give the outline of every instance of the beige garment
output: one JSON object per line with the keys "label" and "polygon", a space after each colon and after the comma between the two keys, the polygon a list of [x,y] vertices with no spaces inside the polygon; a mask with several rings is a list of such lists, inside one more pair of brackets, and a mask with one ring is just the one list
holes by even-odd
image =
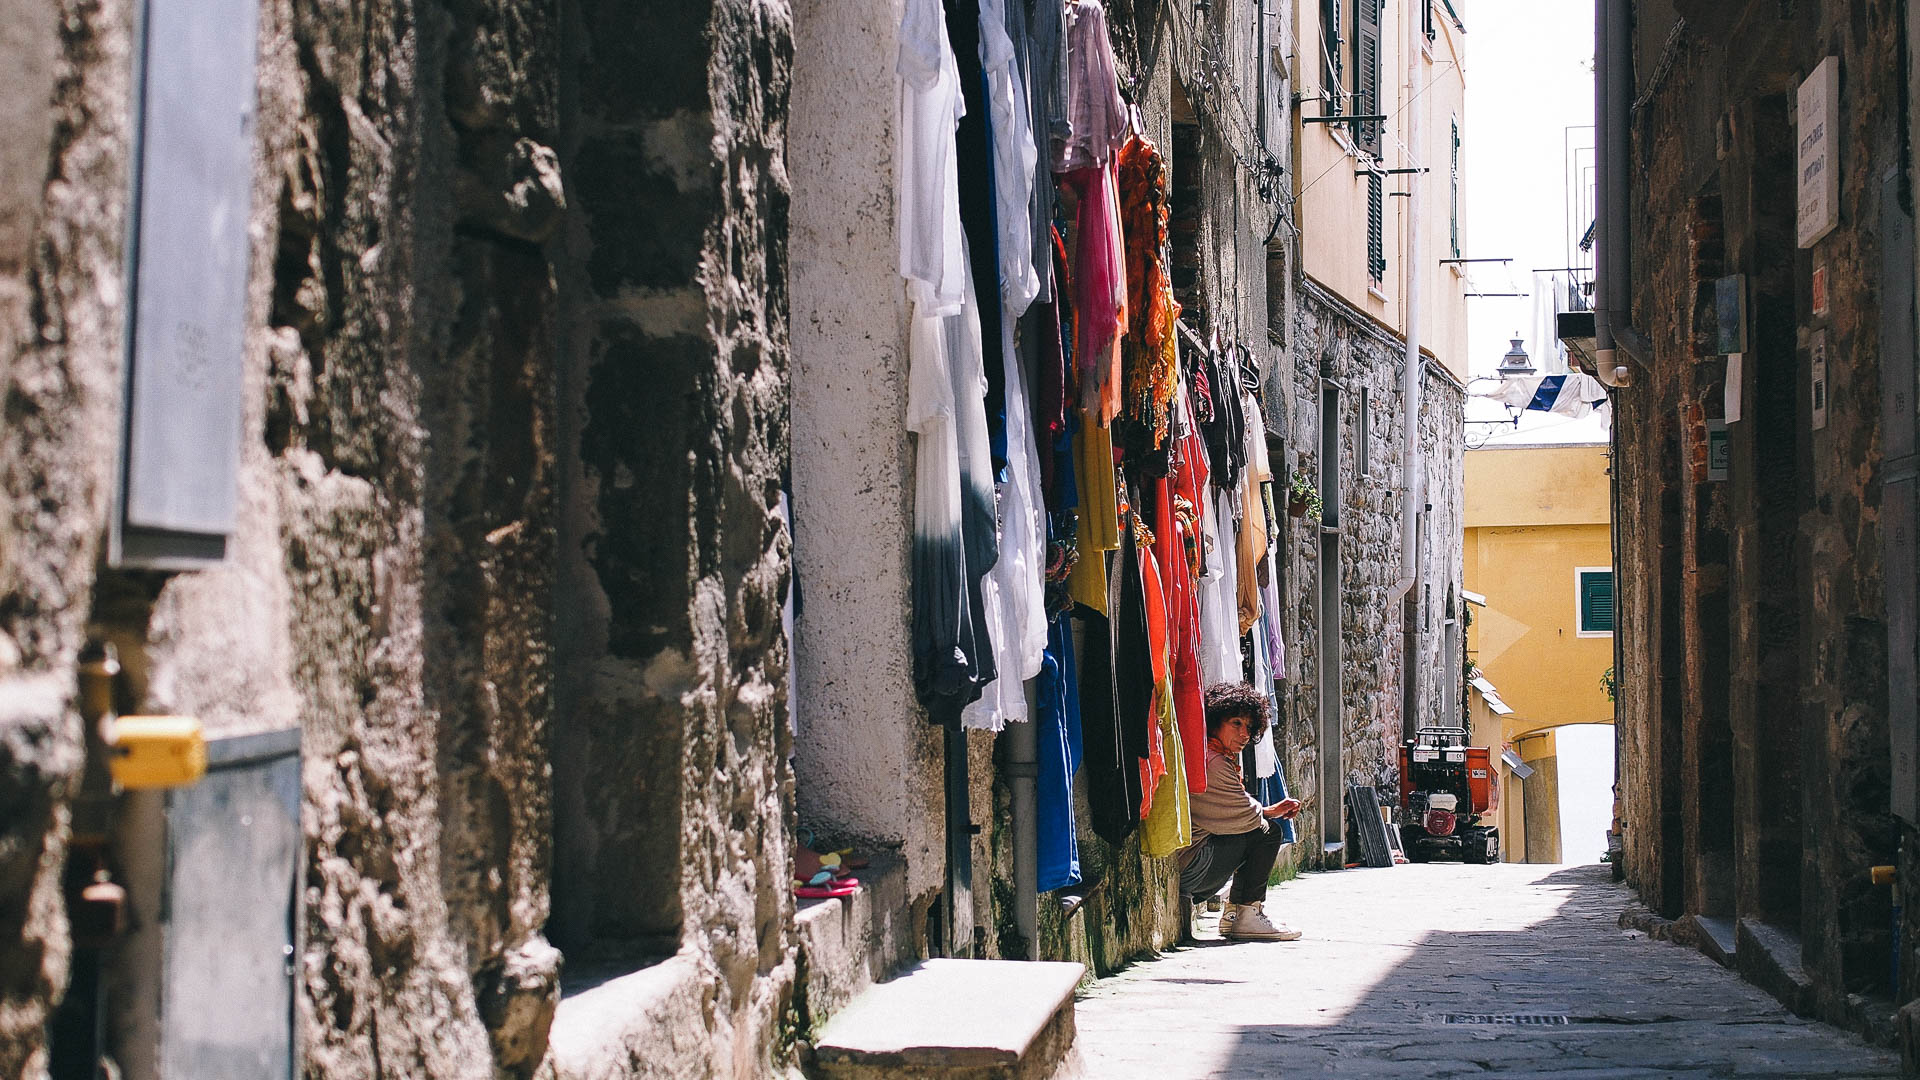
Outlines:
{"label": "beige garment", "polygon": [[1247,465],[1244,471],[1242,496],[1243,520],[1236,540],[1239,632],[1245,635],[1261,615],[1260,583],[1262,567],[1268,555],[1269,535],[1265,501],[1262,496],[1263,485],[1273,480],[1267,449],[1264,419],[1257,399],[1249,392],[1243,392],[1243,407],[1246,419],[1244,439]]}
{"label": "beige garment", "polygon": [[1266,822],[1261,805],[1246,792],[1239,756],[1218,751],[1209,743],[1205,759],[1207,786],[1205,791],[1190,793],[1190,805],[1193,836],[1195,842],[1208,835],[1236,835],[1265,828]]}

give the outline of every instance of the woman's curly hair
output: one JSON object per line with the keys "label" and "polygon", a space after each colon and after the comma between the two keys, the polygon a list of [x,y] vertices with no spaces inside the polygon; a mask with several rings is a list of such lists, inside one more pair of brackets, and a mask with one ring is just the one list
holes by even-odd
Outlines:
{"label": "woman's curly hair", "polygon": [[1214,736],[1225,721],[1234,717],[1244,717],[1250,719],[1249,737],[1257,739],[1266,731],[1270,721],[1270,703],[1268,697],[1248,682],[1216,682],[1205,689],[1205,720],[1208,737]]}

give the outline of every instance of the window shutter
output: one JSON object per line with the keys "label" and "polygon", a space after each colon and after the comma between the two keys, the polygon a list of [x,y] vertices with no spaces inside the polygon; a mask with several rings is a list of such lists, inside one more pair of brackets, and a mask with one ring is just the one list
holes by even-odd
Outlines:
{"label": "window shutter", "polygon": [[1580,631],[1584,633],[1611,633],[1614,629],[1614,602],[1612,572],[1588,572],[1580,574],[1580,592],[1581,608],[1579,622]]}
{"label": "window shutter", "polygon": [[[1355,12],[1354,65],[1355,82],[1354,91],[1356,115],[1381,115],[1380,73],[1381,63],[1381,0],[1357,0]],[[1356,145],[1376,158],[1380,157],[1382,124],[1376,121],[1354,123],[1353,135]]]}
{"label": "window shutter", "polygon": [[1367,237],[1368,269],[1370,277],[1376,283],[1383,281],[1386,268],[1384,245],[1384,202],[1383,179],[1378,173],[1370,173],[1368,177]]}
{"label": "window shutter", "polygon": [[1452,120],[1451,129],[1450,204],[1450,234],[1451,258],[1460,259],[1459,201],[1460,187],[1460,148],[1461,144],[1458,120]]}
{"label": "window shutter", "polygon": [[[1332,115],[1344,112],[1341,26],[1341,0],[1321,0],[1320,7],[1323,69],[1322,74],[1323,115]],[[1371,0],[1359,0],[1365,4]]]}

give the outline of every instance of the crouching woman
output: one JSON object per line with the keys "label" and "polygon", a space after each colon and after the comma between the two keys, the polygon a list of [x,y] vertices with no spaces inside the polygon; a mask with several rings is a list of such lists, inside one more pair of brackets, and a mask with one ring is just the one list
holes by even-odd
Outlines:
{"label": "crouching woman", "polygon": [[1291,798],[1265,806],[1247,793],[1241,767],[1241,750],[1264,733],[1269,723],[1269,699],[1246,682],[1212,684],[1205,693],[1206,747],[1205,761],[1206,789],[1190,797],[1194,842],[1176,853],[1182,893],[1195,903],[1203,903],[1231,879],[1233,885],[1219,925],[1223,937],[1234,940],[1292,941],[1302,936],[1298,930],[1271,921],[1262,910],[1269,879],[1284,839],[1283,830],[1270,826],[1270,820],[1295,816],[1301,805]]}

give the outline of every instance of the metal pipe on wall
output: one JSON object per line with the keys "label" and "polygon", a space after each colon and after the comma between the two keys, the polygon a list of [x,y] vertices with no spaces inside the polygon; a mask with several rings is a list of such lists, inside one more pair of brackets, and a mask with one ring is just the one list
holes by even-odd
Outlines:
{"label": "metal pipe on wall", "polygon": [[1027,721],[1007,724],[1004,733],[1006,744],[1006,773],[1010,790],[1013,831],[1013,855],[1014,919],[1017,930],[1026,943],[1028,960],[1041,959],[1037,939],[1037,770],[1037,680],[1030,680],[1024,686],[1029,711]]}
{"label": "metal pipe on wall", "polygon": [[[1405,218],[1408,239],[1404,264],[1405,319],[1402,394],[1404,421],[1401,539],[1402,573],[1389,592],[1389,604],[1408,596],[1421,571],[1420,518],[1425,504],[1426,470],[1420,430],[1420,419],[1424,362],[1421,353],[1421,279],[1423,275],[1422,206],[1418,187],[1422,172],[1409,172]],[[1403,727],[1408,733],[1418,728],[1417,715],[1422,696],[1423,665],[1418,661],[1423,641],[1422,614],[1415,603],[1406,614],[1403,672],[1405,683]],[[1421,110],[1414,107],[1413,97],[1417,91],[1420,56],[1418,48],[1408,47],[1406,95],[1407,133],[1406,145],[1413,154],[1421,153]],[[1410,23],[1403,41],[1410,44],[1420,32],[1418,4],[1407,4],[1404,10]]]}
{"label": "metal pipe on wall", "polygon": [[1632,298],[1629,241],[1629,164],[1630,140],[1627,129],[1632,99],[1631,0],[1596,0],[1595,126],[1598,196],[1595,203],[1598,216],[1596,263],[1595,350],[1597,375],[1610,388],[1630,385],[1629,358],[1645,367],[1650,363],[1646,338],[1631,327]]}

